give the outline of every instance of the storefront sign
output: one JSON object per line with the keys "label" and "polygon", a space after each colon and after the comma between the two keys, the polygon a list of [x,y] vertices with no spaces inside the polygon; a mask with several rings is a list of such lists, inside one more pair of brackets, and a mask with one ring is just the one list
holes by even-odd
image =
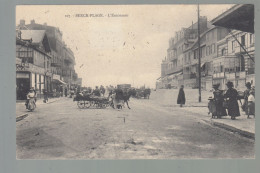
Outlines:
{"label": "storefront sign", "polygon": [[60,75],[54,74],[53,75],[53,79],[60,80]]}
{"label": "storefront sign", "polygon": [[29,80],[30,75],[29,77],[29,73],[16,73],[16,78],[28,78]]}
{"label": "storefront sign", "polygon": [[45,71],[46,71],[44,68],[36,66],[37,65],[30,64],[26,64],[29,66],[22,66],[18,64],[16,66],[16,71],[29,71],[31,72],[40,74],[45,75]]}

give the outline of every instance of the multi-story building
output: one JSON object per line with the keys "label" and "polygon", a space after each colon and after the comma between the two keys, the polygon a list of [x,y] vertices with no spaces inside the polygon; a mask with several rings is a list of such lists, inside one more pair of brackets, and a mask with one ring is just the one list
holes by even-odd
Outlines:
{"label": "multi-story building", "polygon": [[[233,27],[242,28],[242,30],[251,30],[246,32],[223,27],[217,25],[213,26],[207,22],[207,28],[202,23],[200,39],[201,66],[198,68],[198,38],[196,34],[197,30],[194,30],[195,33],[187,32],[183,29],[175,34],[175,38],[171,38],[169,42],[169,47],[167,51],[167,58],[162,61],[161,68],[161,76],[156,83],[157,88],[168,88],[183,85],[188,88],[194,88],[198,87],[198,72],[201,67],[201,85],[202,89],[211,90],[213,84],[219,83],[221,89],[226,89],[226,81],[232,81],[235,88],[244,89],[246,81],[254,85],[255,81],[254,62],[254,35],[252,32],[252,24],[249,28],[245,28],[244,25],[237,25],[235,22]],[[234,11],[234,14],[230,16],[225,16],[229,13],[224,13],[212,21],[218,24],[230,26],[233,21],[234,15],[236,18],[237,11],[246,12],[245,16],[250,16],[247,18],[242,18],[248,23],[252,23],[252,6],[250,5],[236,5],[229,10],[231,15]],[[228,23],[221,19],[225,17],[231,21]],[[247,11],[244,9],[251,9]],[[194,26],[192,25],[189,29]]]}
{"label": "multi-story building", "polygon": [[24,31],[17,30],[16,45],[16,83],[17,99],[22,100],[26,99],[26,95],[31,87],[34,87],[37,93],[38,93],[38,97],[42,97],[43,89],[50,91],[51,87],[51,80],[52,74],[50,70],[51,55],[51,51],[49,43],[48,38],[44,30],[22,30]]}
{"label": "multi-story building", "polygon": [[52,58],[51,61],[51,72],[53,73],[52,80],[52,90],[56,90],[60,92],[64,91],[65,87],[69,88],[77,81],[77,77],[78,77],[74,69],[75,62],[75,58],[73,53],[66,45],[62,39],[62,32],[57,27],[49,26],[46,23],[42,24],[38,24],[33,20],[32,19],[31,23],[26,25],[24,20],[21,20],[19,25],[18,27],[23,30],[45,30],[47,35],[48,36],[50,45]]}
{"label": "multi-story building", "polygon": [[[201,63],[201,87],[204,89],[208,90],[212,89],[212,85],[213,65],[213,58],[217,57],[217,53],[216,44],[217,41],[223,38],[228,34],[228,30],[224,28],[211,26],[210,28],[200,35],[200,41]],[[196,40],[194,44],[184,51],[185,53],[183,73],[184,73],[184,86],[188,88],[191,88],[198,87],[198,76],[199,78],[198,71],[198,40]]]}
{"label": "multi-story building", "polygon": [[234,83],[234,87],[240,89],[245,89],[245,83],[250,82],[254,87],[255,83],[255,51],[254,20],[254,4],[236,4],[229,9],[212,20],[212,25],[223,27],[229,29],[229,35],[222,40],[218,41],[218,57],[213,60],[214,65],[214,69],[213,82],[222,84],[222,90],[227,86],[223,85],[228,81],[232,81]]}
{"label": "multi-story building", "polygon": [[[222,89],[226,89],[225,83],[228,81],[234,82],[234,88],[245,89],[245,83],[250,82],[253,86],[255,83],[255,74],[254,67],[255,69],[254,58],[255,57],[254,52],[255,48],[254,43],[254,34],[241,31],[234,30],[223,39],[217,42],[217,47],[218,51],[217,57],[213,59],[213,66],[214,70],[213,79],[213,83],[219,83]],[[249,54],[249,55],[242,49],[241,44]]]}
{"label": "multi-story building", "polygon": [[[196,81],[196,75],[195,73],[197,68],[193,62],[196,57],[192,58],[194,49],[191,49],[198,37],[198,23],[196,23],[187,28],[183,28],[179,31],[175,33],[175,37],[169,40],[169,47],[167,51],[167,57],[162,63],[161,68],[161,78],[157,82],[157,86],[160,86],[160,88],[166,88],[177,87],[181,85],[185,85],[190,86],[195,85]],[[200,24],[199,24],[201,32],[205,32],[210,26],[208,22],[206,17],[200,17]],[[186,78],[186,84],[184,81]],[[189,66],[192,64],[191,68]]]}

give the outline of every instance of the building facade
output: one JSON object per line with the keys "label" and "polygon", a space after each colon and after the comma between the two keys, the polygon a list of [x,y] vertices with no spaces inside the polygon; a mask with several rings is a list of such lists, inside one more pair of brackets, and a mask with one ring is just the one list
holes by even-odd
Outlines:
{"label": "building facade", "polygon": [[[214,70],[213,79],[213,83],[219,83],[221,88],[224,89],[226,88],[225,83],[228,81],[234,82],[234,88],[245,89],[245,82],[249,82],[253,85],[255,85],[255,65],[254,61],[255,53],[255,48],[254,44],[255,42],[255,38],[254,34],[235,30],[231,30],[233,31],[223,39],[217,42],[217,49],[218,56],[213,59],[213,66]],[[245,48],[248,54],[242,49],[241,44]]]}
{"label": "building facade", "polygon": [[51,80],[52,74],[50,70],[51,55],[50,52],[51,52],[49,43],[48,38],[44,30],[33,31],[31,30],[27,30],[25,31],[18,31],[18,36],[16,39],[16,84],[17,100],[22,100],[26,99],[26,95],[31,87],[34,87],[38,95],[38,97],[42,97],[43,91],[45,89],[49,91],[51,90]]}
{"label": "building facade", "polygon": [[[185,51],[193,45],[198,37],[197,32],[198,34],[198,23],[196,22],[189,27],[187,28],[182,28],[180,31],[176,32],[174,37],[169,40],[169,47],[167,50],[167,57],[162,61],[161,68],[161,77],[158,81],[157,79],[156,87],[159,88],[174,88],[179,87],[179,86],[184,84],[184,80],[187,76],[184,71],[184,65],[186,68],[186,64],[184,64],[185,56]],[[201,17],[200,20],[200,28],[201,32],[205,32],[208,28],[209,24],[206,17]],[[186,61],[187,59],[187,55],[186,57]],[[191,61],[191,56],[190,59]]]}
{"label": "building facade", "polygon": [[70,48],[68,48],[64,41],[63,42],[62,35],[63,35],[59,28],[52,26],[48,26],[46,23],[42,24],[37,24],[33,19],[29,24],[25,24],[25,20],[20,20],[20,23],[18,27],[22,30],[45,30],[48,37],[51,50],[51,73],[53,74],[52,79],[52,85],[51,83],[52,90],[58,91],[59,92],[64,93],[65,88],[68,89],[73,88],[74,86],[77,82],[78,76],[74,69],[75,63],[75,58],[73,53]]}
{"label": "building facade", "polygon": [[[183,29],[175,34],[175,38],[171,38],[169,42],[169,47],[167,51],[167,58],[164,59],[161,64],[161,77],[156,82],[156,88],[175,88],[183,85],[187,88],[198,88],[199,75],[198,72],[201,67],[201,88],[207,90],[211,90],[213,84],[220,84],[220,89],[226,89],[225,85],[227,81],[232,81],[236,88],[243,90],[247,81],[254,85],[255,81],[254,67],[254,34],[246,32],[234,30],[230,30],[226,28],[212,25],[201,18],[202,22],[208,23],[205,28],[205,24],[201,24],[202,28],[201,31],[200,40],[201,66],[198,68],[198,46],[197,27],[193,32]],[[246,49],[245,50],[241,48],[242,46]],[[192,28],[192,26],[187,29]]]}

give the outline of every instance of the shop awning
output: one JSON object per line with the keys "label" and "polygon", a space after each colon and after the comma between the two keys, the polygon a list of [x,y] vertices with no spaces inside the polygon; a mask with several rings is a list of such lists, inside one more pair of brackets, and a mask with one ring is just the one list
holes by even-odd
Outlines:
{"label": "shop awning", "polygon": [[175,76],[175,74],[171,74],[173,75],[168,75],[168,79],[173,79]]}
{"label": "shop awning", "polygon": [[61,80],[57,79],[53,79],[53,82],[55,82],[66,85],[66,83]]}
{"label": "shop awning", "polygon": [[180,73],[176,73],[175,76],[178,76],[184,73],[182,72],[178,72]]}
{"label": "shop awning", "polygon": [[212,20],[211,23],[216,26],[224,27],[225,28],[238,30],[246,32],[254,33],[254,5],[252,4],[237,4],[232,7]]}

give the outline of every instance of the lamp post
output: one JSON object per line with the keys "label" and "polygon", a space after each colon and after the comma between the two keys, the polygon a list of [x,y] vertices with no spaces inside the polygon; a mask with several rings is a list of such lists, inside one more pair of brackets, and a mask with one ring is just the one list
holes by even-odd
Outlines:
{"label": "lamp post", "polygon": [[199,11],[200,13],[199,7],[199,3],[197,7],[198,9],[197,8],[198,14],[198,71],[199,77],[198,75],[199,80],[198,78],[199,95],[199,102],[201,102],[201,58],[200,43],[200,15]]}

